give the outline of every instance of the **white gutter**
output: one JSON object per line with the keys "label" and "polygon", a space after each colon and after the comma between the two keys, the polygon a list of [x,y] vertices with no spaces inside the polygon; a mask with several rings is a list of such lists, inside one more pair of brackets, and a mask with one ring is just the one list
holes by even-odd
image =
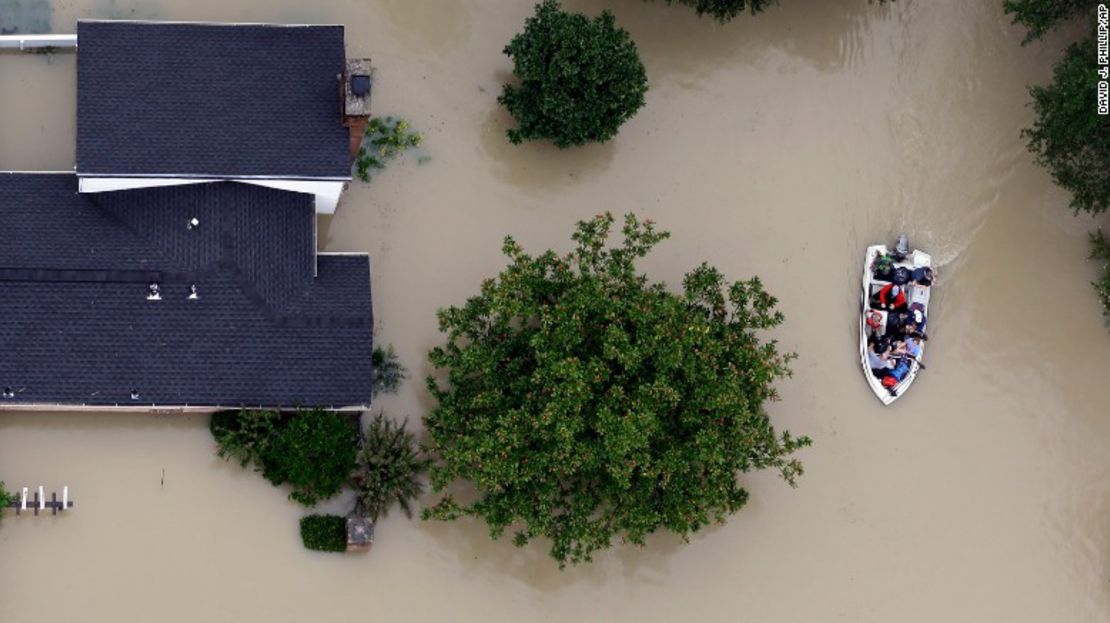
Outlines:
{"label": "white gutter", "polygon": [[77,48],[77,34],[49,34],[47,35],[0,35],[0,49],[6,48],[23,50],[35,48]]}

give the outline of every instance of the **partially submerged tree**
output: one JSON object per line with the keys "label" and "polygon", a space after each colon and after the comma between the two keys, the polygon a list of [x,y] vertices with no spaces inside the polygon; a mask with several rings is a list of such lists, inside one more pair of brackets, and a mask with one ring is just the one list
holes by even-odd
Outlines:
{"label": "partially submerged tree", "polygon": [[429,378],[428,387],[439,403],[424,421],[432,439],[428,449],[442,461],[431,469],[432,486],[438,493],[459,479],[472,482],[478,498],[468,504],[447,493],[423,516],[447,521],[467,515],[485,520],[494,539],[513,525],[518,547],[540,536],[551,540],[551,555],[560,563],[585,561],[616,539],[641,545],[656,530],[669,530],[684,538],[712,522],[721,522],[744,505],[749,495],[737,480],[738,473],[773,467],[792,485],[803,467],[791,454],[811,441],[774,431],[763,404],[778,397],[772,382],[788,374],[791,355],[780,353],[774,340],[763,340],[758,333],[779,325],[783,318],[757,278],[728,284],[718,270],[703,264],[688,274],[678,295],[636,271],[636,261],[669,235],[630,215],[625,218],[623,244],[607,248],[613,218],[607,213],[577,225],[575,251],[562,257],[551,250],[533,258],[509,237],[502,247],[511,264],[462,306],[439,310],[438,319],[448,341],[429,354],[433,365],[447,374],[446,385]]}
{"label": "partially submerged tree", "polygon": [[420,496],[424,488],[421,478],[430,462],[421,455],[415,437],[405,429],[405,423],[398,425],[380,413],[372,419],[362,438],[356,461],[356,468],[351,478],[351,483],[356,495],[355,514],[369,518],[376,522],[380,516],[384,516],[393,504],[398,504],[406,516],[412,518],[412,501]]}
{"label": "partially submerged tree", "polygon": [[[770,6],[778,4],[778,0],[665,0],[667,4],[681,4],[693,8],[699,16],[707,15],[720,22],[727,22],[747,11],[754,15],[761,12]],[[884,4],[890,0],[877,0],[879,4]],[[867,0],[874,3],[875,0]]]}
{"label": "partially submerged tree", "polygon": [[1110,321],[1110,242],[1105,237],[1103,231],[1099,230],[1095,233],[1090,234],[1091,251],[1090,258],[1100,264],[1099,279],[1092,284],[1096,291],[1103,309],[1103,313],[1107,320]]}
{"label": "partially submerged tree", "polygon": [[350,417],[336,412],[315,409],[310,411],[298,413],[281,429],[263,459],[263,475],[276,485],[287,483],[293,488],[290,499],[310,507],[339,493],[348,480],[354,466],[358,431]]}
{"label": "partially submerged tree", "polygon": [[217,443],[217,454],[220,458],[238,461],[242,468],[250,464],[254,463],[256,471],[262,471],[263,457],[268,451],[281,423],[281,415],[273,411],[243,409],[239,411],[223,411],[213,414],[210,420],[210,430]]}
{"label": "partially submerged tree", "polygon": [[1027,43],[1040,38],[1063,23],[1081,15],[1093,16],[1099,0],[1004,0],[1003,7],[1005,12],[1013,15],[1013,23],[1021,23],[1028,31],[1023,43]]}
{"label": "partially submerged tree", "polygon": [[249,463],[274,485],[288,484],[293,488],[290,498],[306,506],[311,506],[338,493],[347,482],[353,469],[358,435],[357,427],[348,416],[330,411],[315,409],[286,416],[275,412],[249,410],[221,412],[212,416],[210,428],[217,443],[217,454],[223,458],[237,461],[244,467]]}
{"label": "partially submerged tree", "polygon": [[513,38],[503,51],[514,61],[513,75],[520,81],[518,85],[505,85],[499,100],[516,119],[518,126],[507,131],[512,143],[536,139],[552,140],[559,148],[609,140],[615,136],[620,126],[643,106],[647,85],[646,72],[628,32],[616,27],[613,15],[607,11],[594,18],[562,11],[557,0],[545,0],[536,6],[535,15],[526,20],[524,31]]}
{"label": "partially submerged tree", "polygon": [[667,4],[681,4],[694,8],[699,16],[708,15],[720,22],[726,22],[749,10],[753,15],[772,5],[777,4],[777,0],[666,0]]}
{"label": "partially submerged tree", "polygon": [[1055,67],[1053,83],[1045,87],[1030,88],[1036,115],[1033,127],[1023,131],[1030,150],[1037,155],[1037,162],[1048,169],[1057,184],[1072,193],[1071,207],[1076,211],[1103,212],[1110,206],[1110,116],[1096,114],[1098,75],[1095,70],[1095,42],[1092,37],[1070,46]]}

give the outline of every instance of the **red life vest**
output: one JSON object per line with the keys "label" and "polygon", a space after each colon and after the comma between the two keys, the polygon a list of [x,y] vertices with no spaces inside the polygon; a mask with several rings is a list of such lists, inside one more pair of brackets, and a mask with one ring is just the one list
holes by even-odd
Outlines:
{"label": "red life vest", "polygon": [[[878,294],[879,301],[882,306],[887,307],[890,305],[890,294],[895,285],[893,284],[888,284],[881,289]],[[893,300],[894,307],[898,308],[906,305],[905,287],[899,287],[899,293]]]}

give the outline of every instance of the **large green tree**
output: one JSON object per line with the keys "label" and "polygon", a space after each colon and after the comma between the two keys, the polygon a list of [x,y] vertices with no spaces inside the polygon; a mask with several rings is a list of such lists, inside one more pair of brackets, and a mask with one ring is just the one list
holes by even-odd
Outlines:
{"label": "large green tree", "polygon": [[511,237],[502,246],[510,264],[462,306],[439,310],[438,319],[447,342],[430,353],[430,360],[447,378],[427,382],[438,404],[424,420],[431,439],[428,449],[440,460],[431,469],[432,487],[439,493],[458,480],[470,481],[477,499],[465,502],[448,493],[423,513],[426,518],[450,520],[465,516],[484,519],[494,539],[511,527],[519,547],[540,536],[551,541],[551,555],[561,564],[584,561],[616,539],[637,544],[659,529],[685,537],[712,522],[721,522],[744,505],[749,495],[738,481],[738,474],[764,468],[777,469],[792,486],[803,467],[789,455],[811,441],[775,431],[763,406],[778,396],[772,382],[789,373],[790,354],[780,353],[775,341],[760,338],[760,332],[779,325],[783,318],[757,278],[729,284],[718,270],[703,264],[687,274],[679,294],[637,272],[636,262],[668,235],[628,214],[622,244],[608,246],[613,217],[606,214],[578,224],[572,253],[528,256]]}
{"label": "large green tree", "polygon": [[1013,22],[1022,24],[1028,31],[1023,44],[1038,39],[1063,23],[1081,15],[1093,16],[1099,0],[1004,0],[1003,7],[1005,12],[1013,15]]}
{"label": "large green tree", "polygon": [[1028,148],[1037,155],[1037,162],[1048,169],[1056,183],[1072,193],[1071,207],[1076,211],[1103,212],[1110,206],[1110,116],[1097,114],[1097,85],[1099,78],[1096,72],[1094,38],[1089,38],[1070,46],[1055,67],[1053,83],[1044,87],[1037,86],[1030,89],[1036,116],[1033,126],[1023,132],[1028,141]]}
{"label": "large green tree", "polygon": [[514,61],[513,74],[520,83],[505,85],[499,100],[516,119],[518,126],[507,131],[512,143],[536,139],[552,140],[560,148],[595,142],[604,142],[614,137],[620,127],[643,106],[647,85],[646,72],[628,32],[616,27],[613,15],[606,11],[594,18],[562,11],[556,0],[545,0],[536,6],[535,15],[526,20],[524,31],[513,38],[503,51]]}

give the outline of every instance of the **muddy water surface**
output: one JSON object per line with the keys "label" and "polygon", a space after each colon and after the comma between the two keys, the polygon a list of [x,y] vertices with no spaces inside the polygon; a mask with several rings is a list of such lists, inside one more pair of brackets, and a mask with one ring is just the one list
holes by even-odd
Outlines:
{"label": "muddy water surface", "polygon": [[[1064,34],[1025,49],[995,0],[916,0],[880,8],[861,0],[791,1],[760,16],[722,27],[661,3],[575,1],[573,8],[611,7],[640,47],[652,83],[646,106],[611,144],[561,152],[545,145],[510,146],[503,136],[509,120],[494,100],[511,67],[500,51],[529,12],[528,2],[364,0],[312,4],[287,0],[188,1],[58,0],[49,15],[54,32],[71,32],[78,17],[347,24],[348,54],[372,56],[379,70],[374,105],[380,114],[402,114],[425,131],[430,162],[401,161],[367,185],[355,185],[320,234],[323,248],[371,253],[379,339],[393,343],[416,377],[428,372],[422,356],[437,340],[434,309],[464,298],[501,265],[500,239],[511,232],[529,249],[564,248],[573,222],[602,210],[638,212],[674,233],[645,264],[652,274],[677,285],[683,271],[706,259],[736,278],[760,274],[788,317],[777,337],[801,355],[772,412],[777,423],[814,438],[800,488],[792,491],[768,473],[745,476],[753,501],[728,524],[699,533],[688,546],[659,535],[644,549],[616,548],[592,565],[559,573],[540,547],[521,550],[488,540],[479,524],[433,525],[392,516],[381,523],[374,551],[366,556],[328,556],[303,551],[295,530],[302,511],[255,475],[219,461],[201,416],[0,414],[0,475],[11,484],[69,485],[79,508],[65,518],[6,517],[0,530],[0,620],[12,623],[57,621],[274,622],[315,620],[466,621],[1068,621],[1110,621],[1110,418],[1100,384],[1110,375],[1110,342],[1090,291],[1083,237],[1092,223],[1069,215],[1066,198],[1030,160],[1017,133],[1030,120],[1025,86],[1046,81]],[[857,263],[864,246],[903,231],[943,263],[926,372],[903,401],[883,409],[861,381],[856,356]],[[67,170],[73,167],[75,65],[71,55],[0,57],[0,170]],[[430,404],[419,383],[410,381],[400,395],[380,401],[388,414],[417,420]],[[19,15],[12,0],[0,0],[0,16]]]}

